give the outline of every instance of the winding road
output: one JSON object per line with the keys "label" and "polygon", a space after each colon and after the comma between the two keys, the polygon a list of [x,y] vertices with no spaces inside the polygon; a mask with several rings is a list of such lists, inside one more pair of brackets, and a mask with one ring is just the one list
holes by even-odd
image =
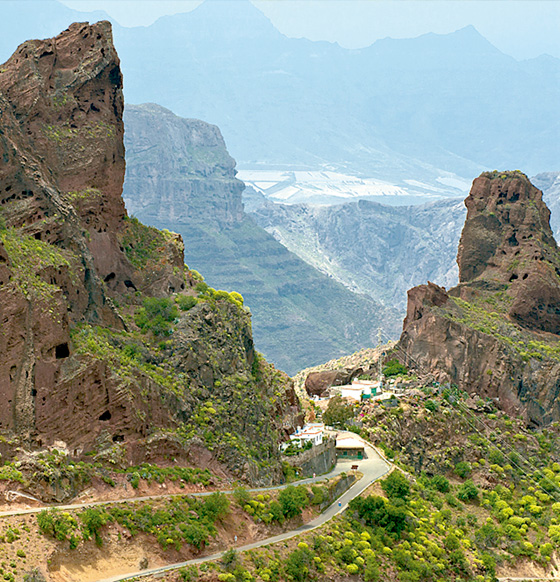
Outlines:
{"label": "winding road", "polygon": [[[236,547],[236,551],[245,551],[284,541],[322,526],[336,515],[342,512],[347,508],[350,501],[359,495],[373,483],[391,470],[391,465],[381,457],[371,445],[363,441],[367,457],[358,463],[360,471],[364,476],[358,481],[321,514],[310,522],[296,529],[246,545]],[[181,568],[189,565],[218,560],[222,557],[225,551],[194,559],[157,568],[148,569],[104,579],[96,582],[118,582],[156,574],[160,574]],[[357,461],[339,461],[334,470],[329,473],[313,479],[305,479],[296,484],[301,484],[317,482],[349,470],[350,466]],[[282,488],[287,485],[275,487],[256,489],[251,491],[262,491]],[[353,433],[348,433],[354,438],[359,438]],[[75,508],[75,506],[66,506],[70,508]],[[139,497],[132,500],[139,500]]]}

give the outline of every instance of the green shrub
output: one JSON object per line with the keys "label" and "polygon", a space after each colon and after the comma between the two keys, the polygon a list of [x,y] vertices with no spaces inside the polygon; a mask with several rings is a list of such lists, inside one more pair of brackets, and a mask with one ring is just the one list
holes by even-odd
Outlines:
{"label": "green shrub", "polygon": [[454,470],[455,474],[459,476],[460,478],[465,479],[469,477],[471,475],[472,471],[470,464],[464,461],[461,461],[455,465],[455,469]]}
{"label": "green shrub", "polygon": [[198,301],[196,297],[187,295],[178,295],[176,299],[177,304],[181,311],[187,311],[196,305]]}
{"label": "green shrub", "polygon": [[226,550],[221,558],[221,562],[227,570],[233,569],[238,561],[238,552],[233,548],[229,548],[231,549]]}
{"label": "green shrub", "polygon": [[407,527],[407,515],[406,508],[402,499],[397,499],[392,503],[379,496],[370,496],[365,498],[359,497],[352,500],[349,505],[350,509],[358,513],[358,516],[364,521],[366,525],[379,527],[384,529],[390,533],[394,533],[398,535]]}
{"label": "green shrub", "polygon": [[80,513],[79,517],[83,524],[82,532],[84,540],[88,540],[93,537],[98,546],[102,546],[102,539],[99,533],[100,528],[110,521],[113,521],[113,517],[108,513],[101,509],[94,507],[90,507],[85,509]]}
{"label": "green shrub", "polygon": [[134,489],[138,489],[140,482],[140,476],[138,472],[135,472],[128,476],[129,482],[130,480],[131,485]]}
{"label": "green shrub", "polygon": [[309,576],[309,566],[312,561],[312,554],[308,549],[298,548],[289,554],[285,563],[284,569],[287,579],[296,582],[305,582]]}
{"label": "green shrub", "polygon": [[380,578],[380,572],[378,564],[378,558],[374,556],[368,556],[365,563],[364,578],[366,582],[378,582]]}
{"label": "green shrub", "polygon": [[407,375],[408,371],[407,367],[402,364],[396,359],[390,359],[385,365],[382,371],[383,375],[387,377],[402,375]]}
{"label": "green shrub", "polygon": [[445,494],[445,499],[449,506],[456,508],[460,507],[461,505],[460,503],[454,495],[450,492],[449,492]]}
{"label": "green shrub", "polygon": [[78,530],[78,521],[68,513],[53,508],[48,510],[42,510],[37,516],[37,521],[39,529],[41,533],[61,541],[65,541]]}
{"label": "green shrub", "polygon": [[206,498],[200,511],[201,515],[207,517],[212,522],[222,519],[228,515],[230,510],[229,505],[229,501],[226,495],[220,492],[215,492]]}
{"label": "green shrub", "polygon": [[143,307],[137,313],[135,317],[135,323],[144,331],[150,331],[156,336],[167,336],[171,334],[172,330],[171,323],[178,317],[179,312],[172,298],[160,298],[150,297],[143,300]]}
{"label": "green shrub", "polygon": [[444,476],[440,475],[434,475],[430,480],[430,486],[434,488],[442,493],[447,493],[450,489],[450,484],[448,480]]}
{"label": "green shrub", "polygon": [[457,498],[463,501],[469,501],[474,499],[478,497],[479,491],[475,485],[472,480],[466,480],[460,487],[457,493]]}
{"label": "green shrub", "polygon": [[179,572],[181,582],[194,582],[199,579],[199,574],[198,569],[196,565],[191,565],[180,569]]}
{"label": "green shrub", "polygon": [[386,495],[391,499],[397,498],[406,499],[410,493],[410,485],[406,477],[398,470],[394,470],[389,476],[381,481],[381,486]]}
{"label": "green shrub", "polygon": [[244,507],[246,505],[251,501],[251,497],[248,491],[243,487],[239,487],[234,490],[233,496],[235,501],[240,507]]}
{"label": "green shrub", "polygon": [[278,501],[282,510],[282,513],[285,518],[289,519],[301,514],[303,508],[307,506],[309,501],[307,492],[304,486],[300,486],[296,487],[291,485],[281,491],[278,497]]}
{"label": "green shrub", "polygon": [[351,404],[347,404],[339,394],[330,399],[327,409],[323,415],[323,420],[327,426],[328,425],[335,427],[344,427],[348,420],[354,417],[355,411],[355,406]]}
{"label": "green shrub", "polygon": [[425,408],[430,411],[433,412],[437,411],[439,409],[439,405],[434,401],[430,399],[428,399],[425,403]]}

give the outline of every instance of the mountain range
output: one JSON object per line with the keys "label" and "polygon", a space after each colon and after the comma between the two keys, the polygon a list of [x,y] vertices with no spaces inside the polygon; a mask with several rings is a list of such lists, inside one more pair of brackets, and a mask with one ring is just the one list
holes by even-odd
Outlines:
{"label": "mountain range", "polygon": [[[547,55],[521,62],[499,51],[470,26],[447,35],[429,34],[406,40],[383,39],[361,50],[349,50],[332,43],[287,38],[248,0],[208,0],[191,12],[164,17],[148,27],[126,28],[115,26],[114,34],[126,79],[125,94],[128,103],[157,102],[182,116],[202,119],[220,127],[230,150],[242,169],[330,170],[384,180],[414,195],[432,194],[443,188],[450,195],[462,195],[465,190],[456,176],[470,179],[486,167],[521,167],[530,174],[556,169],[559,152],[560,61]],[[1,50],[7,55],[14,49],[14,38],[48,34],[43,12],[49,10],[49,26],[57,29],[62,21],[87,17],[50,0],[44,2],[2,3]]]}
{"label": "mountain range", "polygon": [[[251,217],[287,248],[313,266],[356,292],[368,294],[374,299],[404,312],[406,306],[408,289],[429,280],[448,289],[457,283],[458,271],[456,261],[457,247],[467,211],[462,199],[450,199],[412,206],[386,206],[365,199],[338,205],[324,206],[273,203],[249,189],[244,198]],[[556,236],[560,236],[560,172],[546,172],[533,177],[532,182],[543,191],[543,198],[551,210],[551,226]]]}

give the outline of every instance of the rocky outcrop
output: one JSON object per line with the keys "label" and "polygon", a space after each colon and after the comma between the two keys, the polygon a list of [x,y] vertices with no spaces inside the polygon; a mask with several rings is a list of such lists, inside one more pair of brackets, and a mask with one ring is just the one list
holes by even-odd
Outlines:
{"label": "rocky outcrop", "polygon": [[560,254],[550,226],[550,212],[542,199],[542,194],[522,173],[515,172],[505,174],[487,173],[476,179],[469,195],[465,201],[468,211],[459,246],[457,260],[459,268],[460,295],[468,301],[472,290],[483,286],[504,287],[512,302],[507,312],[509,317],[530,329],[547,331],[556,334],[560,332]]}
{"label": "rocky outcrop", "polygon": [[542,200],[542,194],[522,172],[485,173],[475,180],[469,196],[465,202],[468,212],[458,251],[460,284],[448,291],[431,283],[409,290],[407,313],[399,346],[406,354],[407,363],[421,372],[428,373],[443,381],[452,381],[461,388],[484,397],[498,399],[500,406],[509,412],[524,415],[528,421],[537,424],[545,424],[560,418],[560,352],[558,348],[560,326],[560,255],[549,224],[550,213]]}
{"label": "rocky outcrop", "polygon": [[[283,432],[299,421],[299,407],[289,380],[255,355],[249,315],[236,297],[207,295],[199,299],[194,288],[201,278],[185,269],[181,236],[147,227],[127,216],[121,195],[124,176],[122,77],[108,22],[77,23],[51,40],[25,42],[0,69],[0,198],[0,314],[3,322],[0,337],[0,394],[5,405],[0,412],[0,430],[15,445],[34,450],[61,441],[75,458],[109,445],[123,447],[123,457],[138,463],[160,435],[175,436],[170,450],[177,458],[176,443],[181,443],[183,459],[190,462],[203,445],[213,461],[254,482],[269,482],[280,475],[277,443]],[[235,439],[228,437],[227,423],[237,431]]]}
{"label": "rocky outcrop", "polygon": [[330,387],[346,385],[351,383],[353,379],[363,372],[362,368],[357,368],[350,370],[336,370],[313,372],[309,373],[305,381],[304,387],[309,396],[324,396]]}
{"label": "rocky outcrop", "polygon": [[[121,258],[115,233],[125,214],[120,192],[124,171],[121,77],[118,58],[112,46],[109,23],[100,23],[93,26],[77,24],[53,40],[25,42],[2,67],[0,75],[0,121],[3,129],[0,144],[3,163],[0,169],[0,192],[4,225],[11,227],[2,231],[3,286],[0,290],[3,321],[0,391],[8,404],[2,411],[1,426],[28,435],[36,430],[35,416],[38,393],[52,388],[52,380],[60,375],[63,362],[69,355],[70,323],[81,320],[123,327],[122,321],[112,306],[96,264],[99,247],[105,247],[106,255]],[[95,225],[74,201],[95,198],[96,221]]]}

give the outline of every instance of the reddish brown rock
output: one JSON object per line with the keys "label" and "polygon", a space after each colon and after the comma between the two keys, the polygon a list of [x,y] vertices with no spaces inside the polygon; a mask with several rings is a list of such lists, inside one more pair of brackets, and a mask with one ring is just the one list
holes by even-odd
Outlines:
{"label": "reddish brown rock", "polygon": [[[205,437],[215,442],[213,431],[232,431],[245,448],[226,445],[204,452],[217,464],[217,459],[238,477],[264,483],[281,476],[277,439],[283,430],[298,423],[301,410],[286,378],[255,355],[249,314],[227,296],[210,297],[176,316],[172,337],[127,334],[127,326],[135,328],[134,317],[146,297],[166,298],[187,291],[197,283],[184,268],[183,243],[179,235],[150,228],[127,217],[121,195],[124,175],[122,76],[108,21],[91,25],[77,22],[53,39],[25,42],[0,69],[0,219],[0,396],[5,404],[0,411],[0,433],[10,437],[10,442],[32,449],[62,441],[77,456],[102,446],[122,443],[130,461],[142,459],[142,452],[165,455],[165,440],[158,437],[176,431],[167,452],[178,457],[177,443],[182,443],[184,460],[198,450],[184,434],[194,435],[199,428],[193,420],[205,402],[228,413],[204,417]],[[251,446],[268,461],[260,467],[250,455]],[[89,333],[84,340],[77,337],[83,327]]]}
{"label": "reddish brown rock", "polygon": [[560,419],[560,401],[557,397],[560,384],[560,352],[556,354],[560,330],[560,255],[549,224],[550,213],[542,200],[542,194],[522,172],[485,173],[475,180],[466,202],[468,212],[458,251],[460,284],[448,292],[430,283],[410,290],[408,294],[408,308],[400,343],[408,358],[407,363],[421,373],[430,374],[442,381],[451,381],[467,392],[494,399],[509,413],[522,414],[533,424],[544,424]]}
{"label": "reddish brown rock", "polygon": [[362,368],[356,368],[351,370],[334,370],[315,372],[311,372],[307,377],[305,383],[305,389],[308,395],[312,396],[314,395],[321,396],[325,395],[330,387],[350,384],[355,377],[362,373]]}
{"label": "reddish brown rock", "polygon": [[511,318],[530,329],[538,329],[556,334],[560,332],[560,255],[550,227],[550,212],[542,199],[542,194],[520,171],[502,174],[486,173],[474,181],[470,194],[465,201],[468,211],[458,250],[459,275],[461,295],[469,299],[469,284],[476,287],[503,285],[507,293],[513,300],[508,313]]}
{"label": "reddish brown rock", "polygon": [[[0,303],[3,320],[0,372],[0,393],[7,404],[0,414],[0,428],[16,430],[20,435],[33,435],[41,424],[41,402],[53,413],[52,388],[61,382],[61,366],[70,355],[70,323],[83,320],[122,328],[122,321],[111,306],[103,280],[105,263],[117,270],[120,278],[130,279],[133,269],[120,249],[117,235],[125,217],[121,193],[124,170],[122,82],[118,59],[112,44],[110,23],[103,22],[95,25],[75,24],[53,40],[24,42],[0,70],[0,154],[4,162],[0,167],[0,198],[5,223],[11,228],[3,233],[0,258]],[[85,199],[93,201],[95,221],[89,219]],[[92,385],[82,387],[93,396]],[[68,427],[75,431],[77,427],[67,420]],[[65,398],[57,405],[64,407]]]}

